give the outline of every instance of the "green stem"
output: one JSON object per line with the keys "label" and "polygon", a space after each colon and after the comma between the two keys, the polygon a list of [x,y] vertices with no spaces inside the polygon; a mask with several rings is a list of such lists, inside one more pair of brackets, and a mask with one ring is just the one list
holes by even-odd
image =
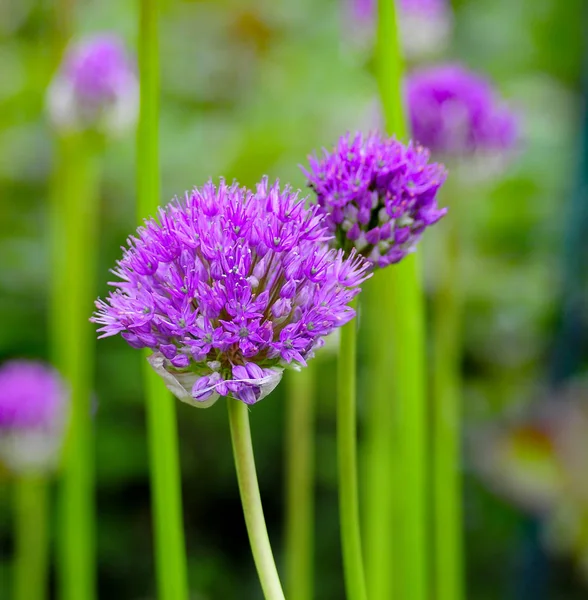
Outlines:
{"label": "green stem", "polygon": [[15,524],[16,554],[14,592],[14,600],[45,600],[48,596],[47,574],[48,570],[48,483],[42,476],[34,475],[24,475],[15,480],[14,498],[15,504]]}
{"label": "green stem", "polygon": [[273,556],[263,512],[255,465],[248,414],[248,407],[243,402],[231,398],[227,398],[230,426],[234,457],[243,510],[253,556],[264,595],[266,600],[284,600],[284,595]]}
{"label": "green stem", "polygon": [[59,213],[54,219],[56,241],[54,247],[57,272],[54,283],[54,294],[58,301],[53,304],[55,310],[59,308],[61,316],[54,313],[54,360],[70,387],[71,399],[70,418],[64,453],[60,494],[61,525],[60,570],[61,597],[67,600],[91,600],[95,597],[94,538],[94,444],[91,411],[91,401],[95,340],[95,334],[88,320],[95,294],[96,267],[98,240],[98,178],[97,157],[90,141],[82,136],[72,135],[61,139],[62,179],[59,187],[62,204],[54,203]]}
{"label": "green stem", "polygon": [[[380,372],[377,376],[387,378],[390,399],[395,403],[398,416],[397,427],[387,435],[398,436],[399,450],[396,456],[389,455],[390,477],[398,477],[387,489],[401,491],[402,513],[402,530],[396,533],[399,543],[391,561],[397,565],[395,588],[400,597],[406,597],[412,600],[426,600],[429,590],[428,577],[426,459],[426,415],[424,303],[420,279],[418,256],[413,255],[376,276],[389,277],[390,291],[388,298],[383,298],[379,309],[383,319],[390,319],[386,330],[395,332],[391,340],[380,338],[382,352],[385,344],[390,343],[392,355],[389,370]],[[388,0],[379,0],[377,58],[377,70],[386,128],[400,139],[406,138],[407,132],[402,89],[403,67],[396,18],[395,3]],[[382,531],[382,536],[394,533]],[[387,582],[385,589],[391,588]]]}
{"label": "green stem", "polygon": [[287,595],[290,600],[311,600],[313,596],[313,565],[314,551],[313,546],[314,492],[314,366],[311,361],[300,373],[290,372],[286,375],[287,408],[286,469],[287,476],[286,487],[286,553]]}
{"label": "green stem", "polygon": [[434,551],[435,597],[439,600],[460,600],[464,597],[463,582],[462,516],[460,460],[460,351],[461,311],[458,262],[459,254],[457,228],[453,212],[444,227],[442,244],[437,257],[440,262],[438,285],[433,298],[433,370],[432,374],[433,390],[433,445],[434,523],[435,544]]}
{"label": "green stem", "polygon": [[[337,417],[337,431],[341,541],[343,553],[343,562],[347,600],[366,600],[366,593],[360,533],[357,473],[356,379],[356,367],[357,323],[355,319],[341,328],[338,368]],[[355,308],[358,302],[354,302]]]}
{"label": "green stem", "polygon": [[403,89],[404,63],[401,51],[395,6],[395,2],[388,0],[378,0],[378,14],[376,52],[376,61],[377,77],[387,132],[395,134],[400,140],[407,136],[407,129],[403,96]]}
{"label": "green stem", "polygon": [[397,431],[401,448],[398,456],[400,476],[395,489],[402,490],[402,507],[403,532],[399,554],[401,558],[401,578],[399,585],[400,593],[412,600],[426,600],[429,591],[428,582],[427,490],[427,462],[425,372],[424,323],[424,305],[420,282],[417,256],[413,255],[391,270],[392,293],[388,307],[392,316],[391,326],[395,332],[393,340],[393,359],[390,371],[394,374],[391,379],[390,395],[398,404],[399,426]]}
{"label": "green stem", "polygon": [[[151,468],[151,484],[153,500],[155,539],[155,555],[159,596],[159,600],[187,600],[188,590],[181,496],[181,481],[175,404],[163,383],[145,360],[144,365],[144,375]],[[137,162],[138,216],[140,220],[155,215],[160,202],[159,135],[159,76],[158,0],[141,0],[139,31],[140,115],[137,139]]]}
{"label": "green stem", "polygon": [[181,492],[181,480],[179,460],[175,405],[173,399],[165,388],[161,379],[145,359],[144,366],[144,380],[146,388],[148,433],[149,440],[153,515],[155,534],[155,553],[158,587],[158,599],[163,600],[188,600],[188,590]]}
{"label": "green stem", "polygon": [[54,4],[54,46],[56,54],[56,59],[59,60],[63,51],[67,44],[74,29],[75,14],[76,4],[76,0],[57,0]]}
{"label": "green stem", "polygon": [[383,300],[391,297],[391,268],[379,273],[365,284],[361,297],[366,332],[368,336],[369,366],[368,399],[365,429],[364,462],[365,483],[364,511],[367,586],[371,598],[397,598],[394,582],[397,578],[395,570],[403,560],[391,560],[398,552],[398,537],[402,519],[401,494],[393,494],[402,475],[401,468],[398,427],[398,403],[391,401],[389,373],[392,362],[390,340],[394,337],[389,313],[381,310]]}

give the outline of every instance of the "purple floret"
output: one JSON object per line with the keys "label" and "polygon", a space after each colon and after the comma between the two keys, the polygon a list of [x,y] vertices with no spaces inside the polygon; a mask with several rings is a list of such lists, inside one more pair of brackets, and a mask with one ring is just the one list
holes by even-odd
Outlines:
{"label": "purple floret", "polygon": [[62,382],[56,371],[41,363],[16,359],[5,364],[0,369],[0,431],[38,429],[42,430],[51,429],[55,423],[62,421],[66,395]]}
{"label": "purple floret", "polygon": [[422,147],[411,143],[406,146],[394,139],[372,134],[364,138],[361,134],[347,135],[341,138],[333,152],[324,151],[321,157],[311,156],[309,170],[304,170],[309,186],[315,191],[320,209],[325,215],[330,230],[335,236],[336,246],[346,252],[357,252],[364,256],[376,267],[384,267],[399,261],[414,249],[424,230],[436,222],[446,213],[446,209],[438,209],[436,195],[446,176],[443,165],[429,162],[429,152]]}
{"label": "purple floret", "polygon": [[[417,14],[424,18],[429,17],[443,15],[448,11],[448,0],[397,0],[399,12],[412,15]],[[353,12],[356,17],[363,20],[373,19],[377,8],[377,0],[352,0]]]}
{"label": "purple floret", "polygon": [[[420,60],[439,52],[446,46],[449,40],[452,28],[452,13],[448,0],[396,0],[398,27],[404,53],[409,60]],[[376,19],[377,7],[377,0],[347,0],[352,32],[364,32],[369,35],[373,32]]]}
{"label": "purple floret", "polygon": [[[354,254],[345,259],[342,252],[328,248],[330,236],[317,206],[307,209],[297,193],[276,183],[270,186],[265,178],[253,192],[234,184],[230,186],[221,181],[218,186],[210,182],[159,210],[158,220],[150,219],[131,237],[115,272],[120,281],[110,284],[117,288],[105,301],[99,300],[93,321],[100,324],[101,337],[119,334],[134,348],[152,348],[156,352],[151,363],[178,397],[196,404],[229,394],[249,404],[258,400],[274,387],[284,366],[304,366],[324,337],[353,318],[355,314],[349,303],[360,290],[359,286],[368,276],[369,263]],[[190,400],[180,393],[190,386]]]}
{"label": "purple floret", "polygon": [[398,4],[401,11],[409,13],[434,14],[444,14],[448,9],[448,0],[398,0]]}
{"label": "purple floret", "polygon": [[15,473],[52,471],[57,464],[62,443],[69,399],[67,390],[57,372],[45,364],[34,361],[20,360],[13,360],[0,367],[0,460]]}
{"label": "purple floret", "polygon": [[112,101],[124,86],[128,83],[129,77],[134,77],[134,65],[127,53],[125,46],[119,38],[111,34],[102,34],[86,40],[71,48],[64,60],[63,69],[63,75],[72,82],[76,94],[90,102],[102,103]]}
{"label": "purple floret", "polygon": [[411,73],[407,79],[407,98],[413,135],[415,140],[426,146],[435,154],[462,157],[477,153],[502,153],[512,149],[516,145],[518,130],[516,117],[499,96],[496,90],[488,80],[456,64],[450,64],[425,68]]}
{"label": "purple floret", "polygon": [[73,130],[93,129],[107,133],[117,133],[132,126],[136,119],[138,104],[138,85],[135,65],[122,40],[113,33],[103,33],[86,38],[68,48],[58,72],[50,88],[48,98],[49,112],[55,124],[61,128]]}

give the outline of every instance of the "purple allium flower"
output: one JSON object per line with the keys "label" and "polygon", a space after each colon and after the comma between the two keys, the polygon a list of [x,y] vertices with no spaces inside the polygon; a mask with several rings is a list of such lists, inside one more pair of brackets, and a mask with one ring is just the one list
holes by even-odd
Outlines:
{"label": "purple allium flower", "polygon": [[129,242],[114,272],[120,279],[106,301],[99,300],[93,321],[100,324],[101,337],[119,334],[133,347],[154,349],[150,362],[178,398],[196,406],[209,406],[220,396],[231,395],[248,404],[254,403],[272,391],[279,382],[283,368],[304,366],[326,335],[351,320],[356,313],[348,305],[368,275],[369,264],[354,253],[345,259],[343,252],[329,249],[330,235],[316,206],[309,209],[288,186],[281,190],[277,182],[270,187],[266,177],[253,193],[235,184],[228,186],[222,180],[218,186],[210,182],[159,210],[158,221],[150,218]]}
{"label": "purple allium flower", "polygon": [[308,179],[308,184],[316,193],[319,206],[325,214],[330,231],[335,235],[336,246],[347,252],[357,252],[366,257],[375,267],[383,267],[398,262],[414,249],[424,230],[436,222],[446,213],[446,209],[438,209],[436,195],[446,176],[443,165],[429,162],[429,152],[422,147],[411,143],[407,146],[394,139],[372,134],[364,138],[361,134],[346,135],[341,138],[333,152],[323,151],[323,157],[309,156],[310,170],[302,169]]}
{"label": "purple allium flower", "polygon": [[124,132],[135,124],[138,112],[139,89],[134,64],[123,43],[117,36],[111,33],[104,33],[83,40],[69,47],[48,92],[48,109],[52,120],[59,129],[70,131],[94,130],[111,135]]}
{"label": "purple allium flower", "polygon": [[[408,58],[416,59],[440,52],[447,45],[452,29],[452,14],[447,0],[397,0],[399,28],[404,51]],[[377,0],[347,0],[351,2],[350,13],[355,25],[367,27],[373,30],[377,8]]]}
{"label": "purple allium flower", "polygon": [[0,459],[16,471],[31,470],[46,470],[55,466],[61,445],[68,401],[68,395],[58,373],[51,368],[39,362],[20,360],[5,363],[0,369]]}
{"label": "purple allium flower", "polygon": [[443,156],[466,157],[475,153],[486,155],[500,155],[513,148],[517,140],[517,122],[513,113],[504,103],[488,80],[456,64],[448,64],[418,70],[409,75],[407,81],[407,97],[413,136],[420,143],[428,147],[434,154]]}

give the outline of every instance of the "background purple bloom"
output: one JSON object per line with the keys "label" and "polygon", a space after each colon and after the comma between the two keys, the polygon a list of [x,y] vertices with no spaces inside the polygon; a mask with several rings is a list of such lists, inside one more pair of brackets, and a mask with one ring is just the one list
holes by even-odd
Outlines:
{"label": "background purple bloom", "polygon": [[420,69],[408,75],[406,84],[408,105],[414,139],[426,146],[435,154],[463,157],[475,152],[488,153],[502,153],[513,148],[517,139],[517,121],[514,114],[506,105],[488,80],[456,64],[450,64]]}
{"label": "background purple bloom", "polygon": [[[420,58],[441,51],[446,45],[452,29],[452,15],[448,0],[396,0],[400,33],[405,54],[410,58]],[[357,28],[357,23],[369,26],[373,31],[375,24],[377,9],[377,0],[349,0],[351,4],[350,10],[352,21]]]}
{"label": "background purple bloom", "polygon": [[278,384],[283,367],[303,365],[325,336],[354,317],[354,312],[348,305],[367,276],[368,263],[356,256],[344,258],[343,253],[328,249],[329,234],[317,206],[307,210],[302,199],[287,187],[281,190],[276,182],[271,188],[265,178],[255,192],[222,182],[217,186],[210,182],[160,210],[158,221],[151,219],[131,238],[115,273],[120,279],[106,301],[99,300],[94,321],[101,324],[102,337],[119,333],[135,348],[148,347],[155,351],[150,363],[179,398],[197,405],[213,403],[217,397],[231,394],[247,403],[256,402]]}
{"label": "background purple bloom", "polygon": [[67,393],[59,376],[55,370],[39,362],[20,360],[5,363],[0,369],[0,457],[8,466],[17,470],[28,468],[44,469],[54,465],[61,444],[67,404]]}
{"label": "background purple bloom", "polygon": [[407,147],[394,139],[372,134],[364,138],[361,134],[347,135],[341,138],[332,153],[324,150],[322,157],[309,157],[309,170],[302,169],[308,179],[308,184],[316,193],[319,206],[326,216],[330,230],[335,234],[337,246],[347,252],[356,251],[367,257],[374,266],[383,267],[399,261],[414,248],[424,230],[439,220],[447,210],[437,208],[436,194],[446,177],[443,165],[429,162],[429,153],[423,147],[410,143]]}
{"label": "background purple bloom", "polygon": [[96,129],[108,133],[119,133],[135,124],[138,108],[138,84],[135,71],[135,66],[121,39],[110,33],[104,33],[83,40],[69,47],[57,74],[49,90],[48,103],[50,115],[57,127],[70,130]]}

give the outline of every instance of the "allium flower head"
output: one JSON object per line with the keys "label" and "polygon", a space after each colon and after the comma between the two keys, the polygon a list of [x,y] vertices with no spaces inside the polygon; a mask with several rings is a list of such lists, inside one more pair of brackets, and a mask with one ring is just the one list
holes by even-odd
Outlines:
{"label": "allium flower head", "polygon": [[94,130],[111,135],[124,132],[135,124],[138,111],[139,90],[134,63],[121,40],[113,34],[107,33],[84,39],[67,50],[62,63],[49,89],[48,96],[48,109],[55,126],[65,131],[77,131]]}
{"label": "allium flower head", "polygon": [[[447,0],[396,0],[398,13],[399,30],[402,41],[403,50],[408,58],[413,59],[423,58],[439,52],[445,48],[450,37],[452,26],[452,14]],[[373,31],[377,9],[377,0],[347,0],[351,5],[351,14],[354,24],[367,26]]]}
{"label": "allium flower head", "polygon": [[348,134],[341,138],[332,152],[324,150],[322,157],[310,156],[310,170],[303,169],[309,185],[315,192],[320,209],[325,213],[329,229],[334,234],[337,247],[347,252],[356,251],[366,257],[375,267],[383,267],[397,262],[414,249],[424,230],[436,222],[446,213],[446,209],[438,209],[436,195],[446,176],[443,165],[429,162],[429,153],[425,148],[411,143],[407,146],[394,139],[375,134],[364,137],[360,134],[352,136]]}
{"label": "allium flower head", "polygon": [[117,288],[105,301],[99,300],[94,322],[101,324],[102,337],[119,333],[133,347],[154,349],[150,362],[178,398],[196,406],[209,406],[220,396],[231,395],[248,404],[254,403],[272,391],[279,382],[283,368],[304,366],[325,336],[354,317],[354,311],[348,305],[367,276],[368,263],[356,255],[345,258],[342,252],[329,249],[327,242],[330,236],[316,206],[309,210],[293,191],[276,183],[271,187],[265,178],[254,192],[232,185],[207,183],[159,211],[158,220],[148,220],[129,241],[114,273],[122,280],[112,284]]}
{"label": "allium flower head", "polygon": [[68,400],[68,396],[59,375],[51,368],[41,363],[30,361],[17,360],[6,363],[0,368],[0,460],[15,471],[32,470],[46,470],[55,466],[62,440]]}
{"label": "allium flower head", "polygon": [[456,64],[450,64],[425,68],[411,73],[407,80],[407,96],[413,135],[416,140],[425,145],[435,154],[456,157],[462,157],[477,153],[489,155],[494,154],[501,154],[513,148],[517,140],[517,122],[513,113],[504,103],[488,80]]}

